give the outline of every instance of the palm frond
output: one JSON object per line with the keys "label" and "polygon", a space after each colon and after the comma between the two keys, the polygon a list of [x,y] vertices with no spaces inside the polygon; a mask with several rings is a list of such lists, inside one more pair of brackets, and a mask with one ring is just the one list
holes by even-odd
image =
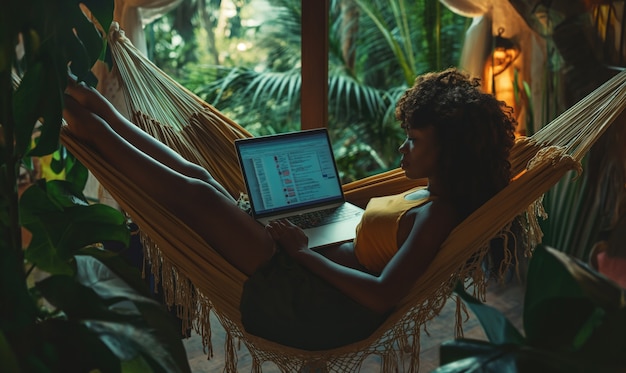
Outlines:
{"label": "palm frond", "polygon": [[394,28],[389,26],[389,25],[379,8],[374,7],[370,2],[362,0],[355,0],[362,10],[374,24],[385,40],[389,49],[392,51],[398,64],[403,72],[405,80],[408,83],[412,82],[415,76],[415,73],[411,65],[410,60],[405,50],[395,37],[393,32]]}
{"label": "palm frond", "polygon": [[293,69],[286,72],[267,72],[260,74],[257,73],[249,83],[243,95],[244,101],[249,95],[251,99],[250,103],[251,109],[263,104],[268,101],[281,102],[288,103],[288,106],[295,107],[300,101],[301,73],[299,69]]}

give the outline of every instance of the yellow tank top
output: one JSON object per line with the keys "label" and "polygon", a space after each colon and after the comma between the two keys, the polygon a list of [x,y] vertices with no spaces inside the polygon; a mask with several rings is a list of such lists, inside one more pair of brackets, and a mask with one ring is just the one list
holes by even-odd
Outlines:
{"label": "yellow tank top", "polygon": [[356,230],[356,237],[354,241],[354,252],[359,262],[369,270],[374,272],[379,273],[398,250],[397,233],[400,220],[407,211],[430,201],[429,197],[417,199],[406,199],[405,196],[425,187],[420,187],[395,195],[373,198],[368,203],[361,221]]}

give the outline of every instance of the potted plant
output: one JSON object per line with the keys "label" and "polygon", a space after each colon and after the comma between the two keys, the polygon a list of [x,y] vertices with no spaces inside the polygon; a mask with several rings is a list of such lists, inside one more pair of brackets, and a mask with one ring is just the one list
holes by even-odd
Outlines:
{"label": "potted plant", "polygon": [[477,317],[488,337],[488,341],[460,339],[444,343],[440,349],[441,366],[434,373],[481,372],[622,372],[626,367],[626,307],[624,290],[579,260],[552,248],[540,246],[535,251],[529,265],[523,314],[524,336],[497,310],[472,297],[459,285],[455,291],[466,303]]}
{"label": "potted plant", "polygon": [[[52,372],[189,371],[180,331],[176,329],[169,313],[152,298],[137,269],[131,267],[117,255],[102,249],[102,242],[115,241],[128,246],[130,236],[127,221],[121,213],[106,205],[89,203],[82,192],[87,179],[87,170],[59,147],[59,135],[62,124],[62,112],[68,69],[82,81],[95,83],[90,70],[96,61],[106,55],[105,35],[96,25],[110,25],[113,12],[113,1],[85,0],[81,2],[98,21],[94,24],[87,17],[78,0],[13,0],[3,4],[0,16],[0,202],[2,206],[0,220],[0,363],[4,372]],[[38,180],[18,195],[19,170],[32,168],[34,158],[55,153],[52,169],[65,172],[63,180]],[[30,275],[34,270],[46,274],[32,284]],[[33,237],[27,240],[21,236],[24,228]]]}

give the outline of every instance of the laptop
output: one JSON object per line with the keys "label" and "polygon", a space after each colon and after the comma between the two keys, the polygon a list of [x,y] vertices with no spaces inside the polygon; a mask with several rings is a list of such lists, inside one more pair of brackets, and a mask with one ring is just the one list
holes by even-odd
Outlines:
{"label": "laptop", "polygon": [[352,240],[355,236],[355,229],[361,218],[364,209],[345,201],[327,129],[324,128],[240,139],[234,141],[251,207],[253,217],[263,225],[273,220],[285,218],[302,228],[308,237],[310,248],[317,248]]}

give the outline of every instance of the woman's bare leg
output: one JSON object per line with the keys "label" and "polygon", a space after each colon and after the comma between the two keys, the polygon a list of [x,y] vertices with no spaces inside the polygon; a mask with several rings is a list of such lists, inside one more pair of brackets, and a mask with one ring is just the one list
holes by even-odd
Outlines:
{"label": "woman's bare leg", "polygon": [[[232,198],[224,193],[211,182],[184,174],[162,163],[159,159],[175,160],[178,166],[193,168],[191,163],[170,154],[171,150],[165,146],[164,153],[158,153],[158,141],[149,137],[141,139],[141,144],[157,152],[156,156],[149,156],[119,135],[133,125],[117,112],[106,107],[102,109],[99,105],[105,105],[107,101],[91,103],[86,108],[71,96],[66,95],[64,115],[71,133],[80,141],[96,151],[103,160],[129,177],[152,198],[158,201],[202,237],[229,262],[246,274],[250,275],[261,265],[267,262],[275,252],[274,242],[263,226],[237,207]],[[69,90],[69,93],[85,102],[82,92]],[[98,115],[100,111],[107,121]],[[120,129],[119,133],[113,129]]]}

